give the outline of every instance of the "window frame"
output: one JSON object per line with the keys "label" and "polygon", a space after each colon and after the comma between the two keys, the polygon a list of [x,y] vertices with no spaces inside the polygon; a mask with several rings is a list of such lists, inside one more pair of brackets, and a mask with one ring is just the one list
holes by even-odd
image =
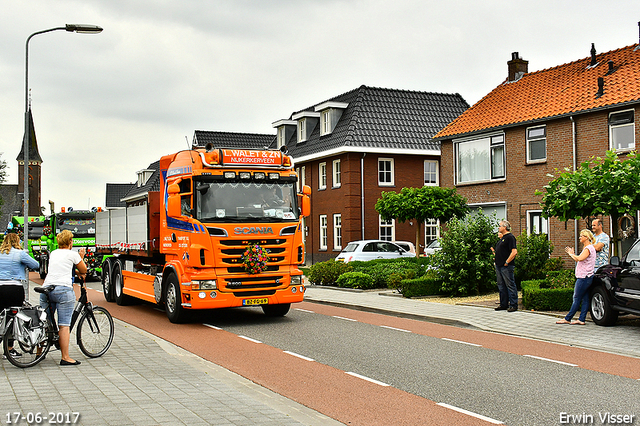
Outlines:
{"label": "window frame", "polygon": [[[390,221],[384,221],[379,214],[379,222],[378,230],[379,240],[388,241],[395,241],[395,219],[391,219]],[[382,228],[387,229],[387,228],[391,230],[391,235],[389,236],[385,235],[383,236],[382,232]]]}
{"label": "window frame", "polygon": [[[378,160],[378,186],[395,186],[394,169],[394,158],[384,158],[380,157]],[[390,182],[381,181],[380,176],[381,178],[381,173],[388,174],[390,175]],[[390,163],[390,170],[381,170],[380,166],[383,163]]]}
{"label": "window frame", "polygon": [[318,164],[318,190],[322,190],[326,189],[327,185],[327,171],[326,162],[322,162]]}
{"label": "window frame", "polygon": [[337,159],[332,161],[332,186],[333,188],[337,188],[341,187],[341,159]]}
{"label": "window frame", "polygon": [[[430,218],[424,221],[424,243],[425,247],[434,240],[440,238],[440,223],[438,219]],[[434,229],[436,233],[427,233],[427,229]]]}
{"label": "window frame", "polygon": [[[525,129],[527,163],[530,164],[542,163],[547,161],[547,141],[548,137],[547,132],[547,128],[546,123],[545,125],[541,125],[529,127]],[[539,142],[544,141],[544,157],[535,159],[531,158],[532,157],[531,146],[531,142]],[[529,132],[535,131],[543,128],[543,137],[537,136],[531,137]]]}
{"label": "window frame", "polygon": [[332,133],[331,128],[331,109],[326,109],[321,112],[321,132],[320,136],[323,136]]}
{"label": "window frame", "polygon": [[333,214],[333,240],[334,250],[340,251],[342,248],[342,231],[341,214]]}
{"label": "window frame", "polygon": [[[423,170],[424,182],[424,186],[439,186],[439,161],[437,160],[424,160]],[[434,182],[427,182],[427,173],[432,174],[436,177]],[[427,172],[427,164],[434,165],[435,165],[435,171],[431,171]]]}
{"label": "window frame", "polygon": [[[496,133],[486,134],[479,137],[466,138],[454,141],[454,148],[455,162],[454,166],[455,170],[455,185],[462,185],[486,183],[506,180],[506,149],[505,136],[504,132]],[[482,147],[484,152],[486,152],[486,156],[488,163],[485,170],[480,170],[488,173],[488,178],[480,178],[473,180],[461,180],[461,172],[462,168],[460,162],[461,158],[460,153],[461,146],[468,143],[482,143],[487,145]],[[500,153],[501,167],[502,174],[500,173],[494,162],[494,156]]]}
{"label": "window frame", "polygon": [[306,122],[306,118],[300,118],[297,123],[298,143],[305,142],[307,139]]}
{"label": "window frame", "polygon": [[[628,110],[617,111],[609,113],[608,119],[609,145],[610,149],[619,152],[626,152],[634,150],[636,146],[635,141],[635,109],[630,109]],[[614,130],[617,129],[623,128],[626,127],[632,127],[632,141],[630,147],[620,148],[614,145]],[[617,115],[627,114],[631,113],[631,122],[623,123],[611,123],[614,121],[613,117]]]}
{"label": "window frame", "polygon": [[[526,223],[527,235],[538,234],[544,234],[549,235],[549,222],[548,218],[542,217],[542,210],[526,210]],[[533,232],[534,225],[533,221],[535,220],[539,221],[537,224],[540,228],[540,232]]]}
{"label": "window frame", "polygon": [[324,215],[319,215],[319,249],[322,251],[326,251],[328,248],[328,219],[326,214]]}

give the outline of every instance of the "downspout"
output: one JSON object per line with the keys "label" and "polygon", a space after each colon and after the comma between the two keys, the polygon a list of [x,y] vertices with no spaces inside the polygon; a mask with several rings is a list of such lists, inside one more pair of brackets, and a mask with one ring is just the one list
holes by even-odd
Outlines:
{"label": "downspout", "polygon": [[[577,170],[577,144],[576,123],[572,115],[569,118],[571,122],[572,126],[572,168],[574,172]],[[578,227],[579,227],[578,219],[574,219],[574,246],[576,249],[576,253],[579,249],[578,247],[579,245],[579,231]]]}
{"label": "downspout", "polygon": [[364,240],[365,238],[365,206],[364,183],[364,159],[366,155],[366,151],[362,156],[360,162],[361,186],[361,239]]}

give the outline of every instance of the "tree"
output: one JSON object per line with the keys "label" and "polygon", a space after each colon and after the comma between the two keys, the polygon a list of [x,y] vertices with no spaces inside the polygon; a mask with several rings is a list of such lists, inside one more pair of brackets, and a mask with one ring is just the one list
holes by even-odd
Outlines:
{"label": "tree", "polygon": [[[431,186],[425,186],[417,188],[403,188],[399,193],[383,191],[374,208],[384,220],[396,219],[400,222],[411,220],[416,220],[416,228],[415,247],[419,248],[420,237],[419,233],[420,229],[419,224],[429,219],[436,219],[443,223],[454,217],[463,217],[468,211],[465,198],[457,194],[455,188],[446,188]],[[416,249],[416,256],[419,256],[420,250]]]}
{"label": "tree", "polygon": [[554,179],[544,186],[544,192],[536,190],[536,195],[543,195],[541,204],[544,217],[556,217],[563,222],[571,219],[588,218],[599,215],[611,216],[613,224],[612,234],[615,248],[618,240],[618,221],[623,215],[640,209],[640,161],[635,152],[630,153],[624,161],[619,159],[616,153],[608,150],[604,158],[594,157],[580,165],[576,171],[571,171],[566,168],[556,176],[548,175]]}

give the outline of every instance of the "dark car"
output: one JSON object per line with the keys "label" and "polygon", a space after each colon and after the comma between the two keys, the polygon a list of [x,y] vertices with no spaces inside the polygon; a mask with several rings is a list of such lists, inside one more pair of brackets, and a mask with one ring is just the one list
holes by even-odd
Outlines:
{"label": "dark car", "polygon": [[610,264],[602,267],[597,271],[591,288],[590,309],[592,319],[597,325],[606,326],[614,325],[619,315],[627,313],[640,315],[640,239],[634,243],[621,260],[616,256],[611,257]]}

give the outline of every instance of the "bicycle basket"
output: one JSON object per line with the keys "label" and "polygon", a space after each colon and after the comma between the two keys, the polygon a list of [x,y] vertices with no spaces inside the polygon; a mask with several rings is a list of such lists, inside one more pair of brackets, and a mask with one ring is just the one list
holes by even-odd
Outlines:
{"label": "bicycle basket", "polygon": [[14,337],[21,345],[34,346],[42,342],[46,337],[46,313],[41,307],[38,306],[34,307],[21,308],[15,315],[13,333]]}

